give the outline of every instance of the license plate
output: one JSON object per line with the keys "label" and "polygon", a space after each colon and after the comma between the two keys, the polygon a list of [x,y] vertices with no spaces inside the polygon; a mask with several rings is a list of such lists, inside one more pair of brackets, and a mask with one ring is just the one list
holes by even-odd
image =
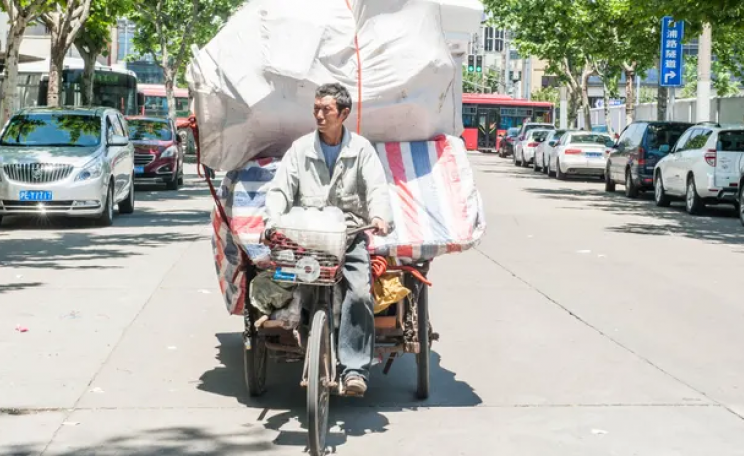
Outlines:
{"label": "license plate", "polygon": [[601,157],[602,155],[602,153],[594,152],[587,152],[585,155],[588,157],[594,158]]}
{"label": "license plate", "polygon": [[19,201],[34,201],[39,202],[52,201],[53,197],[52,192],[48,191],[19,191]]}
{"label": "license plate", "polygon": [[134,169],[134,173],[137,174],[144,174],[144,166],[135,166]]}

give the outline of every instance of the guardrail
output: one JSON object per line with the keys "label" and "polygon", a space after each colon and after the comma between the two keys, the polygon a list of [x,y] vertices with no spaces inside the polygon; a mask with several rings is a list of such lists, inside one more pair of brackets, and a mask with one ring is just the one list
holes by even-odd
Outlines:
{"label": "guardrail", "polygon": [[[711,119],[705,119],[727,124],[744,124],[744,96],[723,98],[711,98]],[[615,132],[620,132],[626,127],[626,118],[625,105],[619,105],[609,107],[609,122],[605,121],[605,108],[594,108],[590,110],[592,125],[611,125]],[[671,120],[696,123],[696,99],[681,99],[675,101],[673,106],[670,102],[668,109],[671,113]],[[657,103],[645,103],[636,106],[636,121],[642,120],[657,121]],[[584,128],[584,119],[579,115],[578,123],[580,128]]]}

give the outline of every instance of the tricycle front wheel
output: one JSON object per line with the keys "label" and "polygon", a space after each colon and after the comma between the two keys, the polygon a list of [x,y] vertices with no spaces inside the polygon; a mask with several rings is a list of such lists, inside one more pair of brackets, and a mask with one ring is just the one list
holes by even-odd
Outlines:
{"label": "tricycle front wheel", "polygon": [[325,454],[325,445],[328,423],[328,418],[331,382],[335,379],[331,379],[331,345],[329,325],[326,310],[317,310],[313,318],[308,345],[308,361],[307,408],[309,439],[308,449],[311,456],[320,456]]}

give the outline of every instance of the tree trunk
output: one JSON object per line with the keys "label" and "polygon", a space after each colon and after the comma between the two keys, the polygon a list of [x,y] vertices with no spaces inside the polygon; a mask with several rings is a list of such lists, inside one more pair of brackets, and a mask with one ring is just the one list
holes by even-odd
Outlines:
{"label": "tree trunk", "polygon": [[609,134],[614,137],[614,130],[611,123],[610,99],[608,87],[605,77],[602,77],[603,87],[603,107],[605,123],[608,129]]}
{"label": "tree trunk", "polygon": [[626,68],[624,72],[626,80],[626,125],[630,124],[634,121],[635,117],[635,86],[634,82],[635,76],[635,69]]}
{"label": "tree trunk", "polygon": [[165,80],[165,87],[167,104],[168,112],[168,118],[172,120],[175,125],[176,119],[176,106],[174,94],[175,72],[173,68],[168,67],[164,72]]}
{"label": "tree trunk", "polygon": [[52,107],[57,107],[61,105],[60,100],[61,80],[62,72],[64,65],[65,51],[63,46],[60,46],[60,40],[58,34],[55,40],[55,34],[53,31],[52,36],[52,45],[50,61],[49,80],[48,85],[47,102],[47,106]]}
{"label": "tree trunk", "polygon": [[582,74],[581,85],[581,103],[583,107],[582,111],[584,116],[584,130],[591,131],[592,124],[591,117],[591,108],[589,99],[588,88],[588,81],[591,74],[586,71]]}
{"label": "tree trunk", "polygon": [[657,94],[657,121],[667,121],[668,103],[668,98],[669,92],[667,88],[660,85],[659,84]]}
{"label": "tree trunk", "polygon": [[0,114],[0,124],[4,124],[16,109],[17,97],[18,69],[20,47],[27,24],[28,23],[19,18],[11,26],[7,39],[6,54],[4,76],[0,90],[2,94],[2,99],[0,103],[2,107]]}
{"label": "tree trunk", "polygon": [[577,128],[578,122],[578,115],[581,103],[580,104],[581,95],[580,90],[574,87],[569,87],[568,102],[568,121],[570,128]]}
{"label": "tree trunk", "polygon": [[84,61],[84,67],[81,88],[82,105],[86,106],[90,106],[94,104],[93,101],[94,83],[96,56],[83,50],[78,48],[80,54]]}

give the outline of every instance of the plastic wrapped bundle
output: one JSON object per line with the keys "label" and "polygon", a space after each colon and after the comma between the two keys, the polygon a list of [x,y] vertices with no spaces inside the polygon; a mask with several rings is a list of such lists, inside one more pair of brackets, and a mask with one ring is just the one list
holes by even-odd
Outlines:
{"label": "plastic wrapped bundle", "polygon": [[241,168],[255,156],[282,156],[295,139],[312,131],[315,126],[312,111],[315,89],[324,83],[338,82],[349,88],[355,106],[346,125],[355,130],[361,106],[361,133],[372,142],[425,140],[440,134],[459,135],[462,130],[460,68],[453,60],[442,29],[439,2],[430,0],[345,0],[250,0],[238,11],[212,41],[195,53],[187,74],[195,101],[194,109],[200,127],[201,161],[212,168],[229,170]]}
{"label": "plastic wrapped bundle", "polygon": [[486,223],[480,195],[476,188],[473,174],[464,144],[460,138],[449,136],[440,136],[429,142],[389,143],[379,143],[376,147],[386,170],[395,225],[395,230],[387,237],[372,237],[370,251],[376,254],[395,257],[405,262],[427,260],[445,254],[467,250],[478,243],[485,231]]}

